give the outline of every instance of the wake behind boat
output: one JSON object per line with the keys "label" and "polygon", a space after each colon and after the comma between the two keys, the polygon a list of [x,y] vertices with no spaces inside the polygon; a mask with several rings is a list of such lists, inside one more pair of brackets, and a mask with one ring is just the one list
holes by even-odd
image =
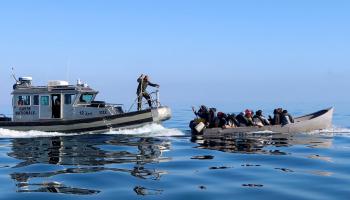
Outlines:
{"label": "wake behind boat", "polygon": [[123,104],[109,104],[103,101],[95,101],[98,91],[92,89],[88,85],[78,81],[76,85],[70,85],[65,81],[50,81],[47,86],[32,86],[32,77],[21,77],[13,87],[13,99],[12,103],[13,107],[13,118],[0,116],[0,128],[12,130],[23,131],[35,130],[47,132],[82,133],[83,132],[102,132],[130,128],[136,128],[151,123],[157,123],[167,120],[171,118],[171,111],[169,107],[160,105],[158,91],[150,94],[148,101],[151,107],[146,109],[141,109],[140,105],[138,111],[123,111]]}
{"label": "wake behind boat", "polygon": [[255,126],[251,126],[228,128],[220,128],[222,127],[214,128],[206,128],[202,122],[197,125],[192,127],[192,133],[197,134],[203,134],[203,136],[221,136],[233,134],[237,133],[241,133],[260,132],[269,131],[277,133],[299,133],[308,132],[330,128],[332,127],[332,120],[334,108],[330,108],[324,109],[313,113],[298,117],[294,118],[294,122],[283,125],[281,124],[275,125]]}

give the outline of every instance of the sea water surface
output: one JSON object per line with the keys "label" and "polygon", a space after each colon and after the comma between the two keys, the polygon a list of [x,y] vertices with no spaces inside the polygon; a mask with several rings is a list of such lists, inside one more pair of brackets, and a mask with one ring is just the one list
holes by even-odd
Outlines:
{"label": "sea water surface", "polygon": [[[350,116],[344,109],[334,114],[334,128],[327,130],[296,134],[275,134],[267,132],[252,134],[240,134],[227,138],[208,139],[199,137],[192,137],[187,126],[189,120],[193,117],[190,108],[173,108],[173,119],[161,125],[155,124],[145,126],[140,129],[109,132],[102,134],[67,135],[58,133],[49,134],[36,131],[22,132],[0,129],[0,199],[163,199],[329,199],[350,199]],[[295,114],[303,113],[310,110],[310,108],[296,110]]]}

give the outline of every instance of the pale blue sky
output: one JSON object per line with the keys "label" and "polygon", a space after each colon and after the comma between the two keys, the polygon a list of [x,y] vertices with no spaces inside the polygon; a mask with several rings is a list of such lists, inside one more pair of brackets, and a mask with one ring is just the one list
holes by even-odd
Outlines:
{"label": "pale blue sky", "polygon": [[9,106],[12,83],[10,67],[15,66],[17,76],[33,76],[35,84],[46,84],[47,80],[66,79],[73,83],[79,78],[85,81],[94,88],[100,91],[100,99],[130,105],[135,98],[136,80],[140,73],[148,73],[153,81],[161,85],[161,97],[164,103],[171,105],[214,104],[220,105],[257,103],[261,102],[275,104],[311,102],[327,105],[349,101],[350,69],[350,1],[331,0],[327,1],[317,0],[240,0],[214,0],[134,1],[130,0],[122,1],[23,1],[9,0],[0,2],[0,107]]}

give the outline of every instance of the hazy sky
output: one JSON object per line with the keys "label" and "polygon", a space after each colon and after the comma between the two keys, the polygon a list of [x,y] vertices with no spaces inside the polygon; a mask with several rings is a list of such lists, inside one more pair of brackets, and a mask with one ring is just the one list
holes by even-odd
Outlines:
{"label": "hazy sky", "polygon": [[11,67],[15,67],[17,76],[32,76],[35,84],[44,85],[48,80],[67,79],[74,84],[79,77],[100,92],[100,98],[112,102],[130,105],[135,98],[136,80],[140,73],[146,73],[151,76],[151,80],[161,85],[161,98],[165,104],[173,105],[182,104],[188,105],[205,103],[214,104],[283,103],[317,102],[326,105],[349,101],[350,93],[350,1],[294,0],[236,0],[202,0],[116,1],[97,0],[83,1],[24,1],[9,0],[0,2],[0,107],[10,106],[10,93],[12,88]]}

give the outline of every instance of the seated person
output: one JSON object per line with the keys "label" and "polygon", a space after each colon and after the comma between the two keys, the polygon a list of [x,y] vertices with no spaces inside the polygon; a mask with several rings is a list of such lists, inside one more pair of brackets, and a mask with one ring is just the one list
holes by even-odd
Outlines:
{"label": "seated person", "polygon": [[258,110],[257,112],[256,110],[256,113],[253,118],[253,122],[254,121],[256,125],[261,126],[271,125],[270,124],[270,123],[265,117],[264,115],[263,117],[262,110]]}
{"label": "seated person", "polygon": [[201,105],[199,110],[197,111],[196,112],[194,106],[192,109],[195,115],[199,117],[200,118],[204,119],[207,122],[205,123],[209,123],[209,112],[206,106],[202,105]]}
{"label": "seated person", "polygon": [[278,112],[280,112],[279,109],[275,109],[273,113],[274,115],[272,119],[271,116],[269,118],[271,126],[272,125],[277,125],[281,124],[281,113]]}
{"label": "seated person", "polygon": [[248,122],[247,126],[253,126],[254,125],[253,120],[253,111],[252,111],[248,109],[246,109],[245,114],[245,118],[246,118]]}
{"label": "seated person", "polygon": [[210,107],[209,112],[208,127],[211,128],[215,127],[215,121],[217,117],[216,116],[216,108],[211,108]]}
{"label": "seated person", "polygon": [[289,114],[287,110],[283,110],[281,119],[281,123],[282,125],[286,125],[292,123],[294,123],[294,121],[293,117]]}
{"label": "seated person", "polygon": [[236,117],[237,121],[239,122],[239,126],[242,127],[247,126],[248,122],[246,118],[244,116],[244,112],[240,112]]}
{"label": "seated person", "polygon": [[239,127],[239,123],[237,119],[236,120],[236,115],[232,113],[233,114],[228,114],[227,117],[227,121],[228,125],[232,128],[237,127]]}
{"label": "seated person", "polygon": [[217,117],[215,121],[215,126],[213,127],[218,128],[226,128],[227,122],[226,118],[227,116],[226,114],[222,112],[218,112],[217,115]]}
{"label": "seated person", "polygon": [[253,126],[252,115],[251,111],[247,109],[246,111],[242,112],[236,116],[237,121],[239,122],[239,126],[243,127],[246,126]]}

